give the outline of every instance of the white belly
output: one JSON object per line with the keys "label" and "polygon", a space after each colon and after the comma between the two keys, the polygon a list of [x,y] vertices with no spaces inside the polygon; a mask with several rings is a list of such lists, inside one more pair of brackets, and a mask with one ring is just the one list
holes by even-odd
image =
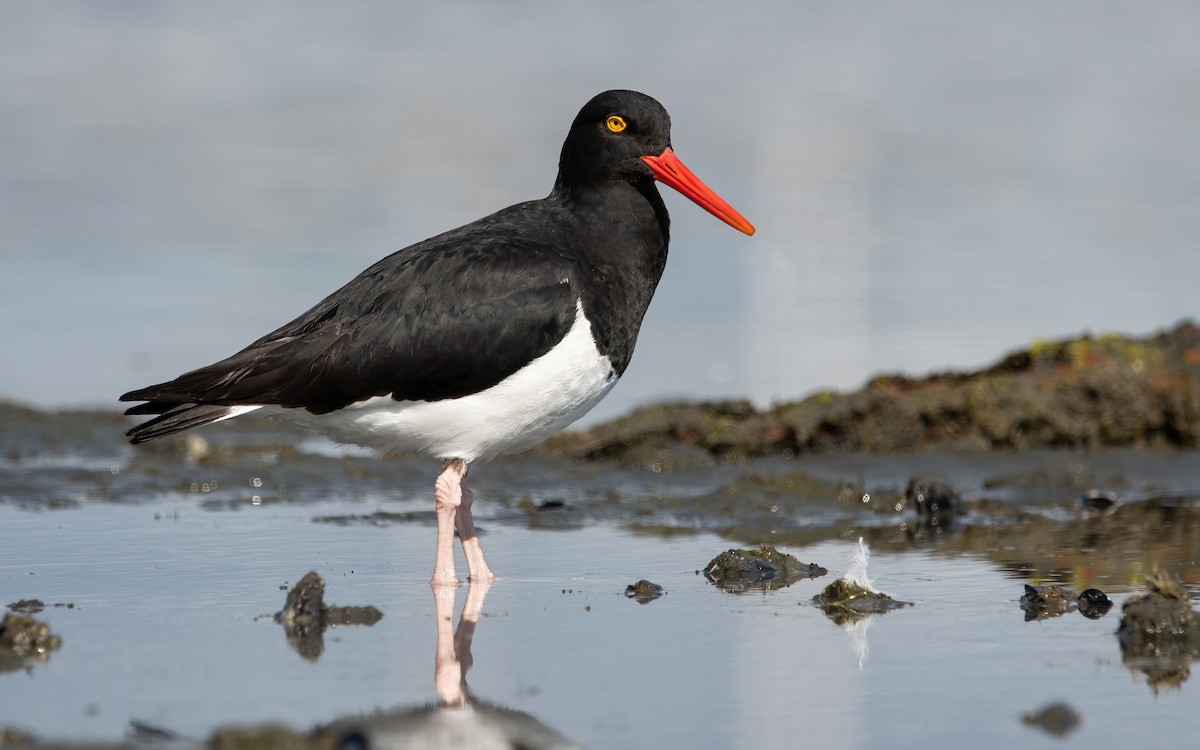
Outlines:
{"label": "white belly", "polygon": [[459,398],[436,401],[397,401],[389,397],[375,397],[327,414],[315,415],[300,409],[265,407],[262,412],[323,432],[333,440],[387,451],[418,452],[441,458],[458,458],[470,461],[527,449],[569,425],[595,406],[614,386],[618,378],[608,358],[599,352],[580,302],[574,322],[564,339],[550,351],[488,390]]}

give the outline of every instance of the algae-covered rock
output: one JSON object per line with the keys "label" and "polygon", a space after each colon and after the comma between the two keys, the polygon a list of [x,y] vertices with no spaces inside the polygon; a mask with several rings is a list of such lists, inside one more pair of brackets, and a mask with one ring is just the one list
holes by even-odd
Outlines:
{"label": "algae-covered rock", "polygon": [[991,367],[967,373],[949,372],[918,378],[899,375],[878,376],[856,393],[823,393],[762,411],[745,401],[647,406],[614,421],[551,439],[546,448],[575,459],[615,461],[662,470],[763,456],[853,451],[892,453],[937,449],[1092,449],[1104,447],[1200,446],[1200,327],[1189,321],[1147,338],[1087,334],[1073,339],[1037,343],[1009,355]]}
{"label": "algae-covered rock", "polygon": [[1082,722],[1082,716],[1065,702],[1058,702],[1046,706],[1035,712],[1026,713],[1022,717],[1022,722],[1027,726],[1038,728],[1055,737],[1064,737],[1079,727]]}
{"label": "algae-covered rock", "polygon": [[29,616],[12,613],[6,613],[0,623],[0,672],[13,671],[26,668],[36,663],[46,661],[52,651],[59,649],[61,645],[61,639],[50,631],[49,626]]}
{"label": "algae-covered rock", "polygon": [[639,408],[631,414],[587,431],[563,433],[551,439],[547,446],[555,452],[589,460],[617,460],[661,472],[712,465],[724,456],[763,455],[780,451],[791,440],[785,429],[757,411],[747,400],[701,403],[664,403]]}
{"label": "algae-covered rock", "polygon": [[1019,600],[1020,607],[1025,613],[1025,621],[1042,620],[1060,616],[1069,612],[1076,611],[1088,619],[1097,619],[1106,614],[1112,608],[1112,602],[1106,594],[1098,589],[1090,588],[1078,593],[1059,585],[1035,586],[1026,584],[1024,593]]}
{"label": "algae-covered rock", "polygon": [[1046,619],[1060,616],[1068,612],[1074,602],[1078,598],[1076,594],[1061,586],[1034,586],[1026,584],[1025,591],[1019,601],[1019,606],[1025,613],[1026,621]]}
{"label": "algae-covered rock", "polygon": [[642,579],[634,584],[630,584],[625,590],[624,595],[629,598],[636,600],[639,604],[647,604],[652,601],[661,597],[666,593],[664,588],[645,579]]}
{"label": "algae-covered rock", "polygon": [[283,610],[275,614],[275,620],[283,626],[288,640],[296,651],[307,660],[316,661],[324,651],[323,634],[327,628],[342,625],[373,625],[382,618],[382,614],[375,606],[353,607],[326,606],[324,602],[325,583],[319,574],[311,570],[288,592]]}
{"label": "algae-covered rock", "polygon": [[703,573],[708,581],[730,593],[741,593],[751,590],[773,590],[786,587],[801,579],[819,577],[828,573],[826,569],[814,563],[803,563],[792,555],[780,552],[772,546],[764,545],[757,549],[730,549],[714,558],[704,569]]}
{"label": "algae-covered rock", "polygon": [[820,593],[813,597],[812,601],[823,610],[826,615],[839,625],[850,623],[872,615],[884,613],[907,606],[911,606],[910,602],[896,600],[889,596],[872,590],[857,582],[843,578],[832,583]]}
{"label": "algae-covered rock", "polygon": [[1190,677],[1190,662],[1200,657],[1200,615],[1192,610],[1186,592],[1176,579],[1164,573],[1156,573],[1147,580],[1147,591],[1129,598],[1123,606],[1121,623],[1117,631],[1123,661],[1132,671],[1144,673],[1150,686],[1156,690],[1163,687],[1178,687]]}

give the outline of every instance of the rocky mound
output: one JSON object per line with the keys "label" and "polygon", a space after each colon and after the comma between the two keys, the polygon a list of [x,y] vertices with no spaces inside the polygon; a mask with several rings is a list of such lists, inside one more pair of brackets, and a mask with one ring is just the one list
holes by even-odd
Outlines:
{"label": "rocky mound", "polygon": [[653,405],[592,429],[559,435],[546,444],[549,450],[580,460],[612,460],[650,466],[665,459],[676,465],[774,455],[850,451],[892,453],[933,449],[1080,449],[1164,446],[1193,447],[1200,445],[1200,327],[1190,321],[1144,339],[1107,335],[1038,343],[1007,356],[993,366],[972,373],[946,372],[919,379],[895,374],[875,378],[859,391],[844,394],[824,392],[761,412],[745,401]]}

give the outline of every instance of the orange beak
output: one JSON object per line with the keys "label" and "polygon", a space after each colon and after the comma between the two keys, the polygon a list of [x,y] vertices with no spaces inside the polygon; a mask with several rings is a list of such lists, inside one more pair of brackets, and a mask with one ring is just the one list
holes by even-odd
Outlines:
{"label": "orange beak", "polygon": [[672,149],[667,147],[660,156],[642,156],[641,159],[649,166],[657,180],[673,188],[715,216],[731,226],[748,235],[753,235],[756,229],[742,216],[689,170],[675,155]]}

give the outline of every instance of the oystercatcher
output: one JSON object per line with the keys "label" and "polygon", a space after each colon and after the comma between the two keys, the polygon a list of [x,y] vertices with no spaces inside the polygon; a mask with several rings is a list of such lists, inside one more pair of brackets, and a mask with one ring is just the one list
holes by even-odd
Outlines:
{"label": "oystercatcher", "polygon": [[635,91],[613,90],[594,96],[575,117],[562,148],[557,178],[548,197],[518,204],[396,252],[377,262],[305,313],[228,358],[165,382],[125,393],[119,400],[144,402],[125,411],[130,415],[156,415],[126,433],[135,444],[257,411],[317,429],[336,441],[389,451],[420,452],[443,460],[435,486],[438,533],[433,584],[456,584],[452,539],[457,528],[472,580],[492,580],[471,519],[472,494],[464,484],[469,462],[526,449],[577,420],[609,392],[630,363],[641,322],[663,271],[668,253],[669,215],[654,180],[665,183],[738,230],[753,235],[753,226],[689,171],[672,151],[669,115],[657,100]]}

